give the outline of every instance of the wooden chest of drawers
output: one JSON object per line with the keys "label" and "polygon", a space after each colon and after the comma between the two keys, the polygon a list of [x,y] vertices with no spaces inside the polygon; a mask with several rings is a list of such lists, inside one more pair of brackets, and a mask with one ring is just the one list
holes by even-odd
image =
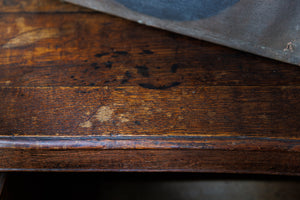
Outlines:
{"label": "wooden chest of drawers", "polygon": [[286,64],[160,30],[155,29],[55,0],[39,0],[10,1],[0,0],[0,95],[0,171],[165,171],[188,172],[239,173],[281,174],[300,175],[300,170],[300,99],[300,67]]}

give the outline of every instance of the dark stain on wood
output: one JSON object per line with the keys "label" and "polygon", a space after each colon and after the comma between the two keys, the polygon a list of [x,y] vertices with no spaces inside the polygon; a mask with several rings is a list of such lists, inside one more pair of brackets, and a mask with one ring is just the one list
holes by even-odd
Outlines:
{"label": "dark stain on wood", "polygon": [[91,91],[87,91],[79,90],[74,92],[78,93],[85,94],[91,93]]}
{"label": "dark stain on wood", "polygon": [[172,73],[176,73],[179,66],[178,64],[173,64],[171,67],[171,71]]}
{"label": "dark stain on wood", "polygon": [[111,69],[113,64],[113,62],[108,61],[104,63],[105,67]]}
{"label": "dark stain on wood", "polygon": [[155,85],[148,83],[140,83],[139,86],[140,86],[147,89],[163,90],[178,86],[182,83],[179,82],[174,82],[168,85],[158,86],[156,86]]}
{"label": "dark stain on wood", "polygon": [[115,51],[112,53],[119,55],[128,55],[128,52],[126,51]]}
{"label": "dark stain on wood", "polygon": [[98,69],[101,67],[97,64],[99,63],[92,63],[91,66],[92,67],[97,70]]}
{"label": "dark stain on wood", "polygon": [[100,53],[93,55],[98,58],[100,58],[106,55],[109,55],[109,53]]}
{"label": "dark stain on wood", "polygon": [[[1,19],[0,44],[4,44],[20,32],[17,21],[25,22],[23,27],[25,31],[30,29],[39,30],[52,28],[59,31],[58,38],[46,38],[31,45],[16,47],[9,49],[1,49],[0,66],[0,110],[0,167],[2,171],[32,170],[62,171],[173,171],[284,174],[299,175],[300,152],[299,131],[300,67],[290,65],[206,42],[143,26],[124,20],[88,10],[51,0],[38,1],[32,0],[24,0],[8,5],[0,4]],[[101,122],[95,117],[106,113],[100,112],[107,109],[112,113],[109,121]],[[141,72],[133,66],[148,66]],[[122,50],[124,53],[114,53],[114,49]],[[91,126],[79,126],[87,121]],[[120,117],[124,117],[124,122],[120,122]]]}
{"label": "dark stain on wood", "polygon": [[125,77],[130,78],[133,76],[131,74],[130,71],[126,71],[125,73]]}
{"label": "dark stain on wood", "polygon": [[128,82],[131,77],[132,77],[130,72],[128,71],[126,71],[124,75],[124,77],[121,81],[121,84],[124,84]]}
{"label": "dark stain on wood", "polygon": [[121,82],[121,84],[124,84],[128,82],[128,79],[122,79]]}
{"label": "dark stain on wood", "polygon": [[144,77],[149,77],[149,70],[147,66],[143,65],[139,66],[141,65],[138,65],[134,68],[136,68],[138,73]]}
{"label": "dark stain on wood", "polygon": [[154,52],[150,50],[144,50],[140,53],[139,54],[143,55],[144,54],[148,54],[149,55],[154,54]]}
{"label": "dark stain on wood", "polygon": [[141,122],[136,120],[134,123],[137,125],[141,125]]}

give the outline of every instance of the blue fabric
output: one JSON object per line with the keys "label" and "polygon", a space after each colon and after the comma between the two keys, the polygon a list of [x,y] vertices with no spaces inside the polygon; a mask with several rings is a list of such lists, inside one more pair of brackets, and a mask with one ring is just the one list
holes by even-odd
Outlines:
{"label": "blue fabric", "polygon": [[210,17],[217,14],[223,10],[233,5],[240,0],[116,0],[116,1],[133,10],[144,14],[160,18],[160,19],[164,19],[182,21],[188,21],[201,19],[205,18]]}

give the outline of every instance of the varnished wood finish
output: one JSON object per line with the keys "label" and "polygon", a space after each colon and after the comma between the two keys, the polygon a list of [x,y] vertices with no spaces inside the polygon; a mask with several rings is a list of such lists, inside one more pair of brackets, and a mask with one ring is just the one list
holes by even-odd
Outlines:
{"label": "varnished wood finish", "polygon": [[54,12],[52,13],[63,12],[91,12],[91,10],[76,6],[73,6],[67,3],[63,3],[63,1],[57,0],[47,0],[43,1],[37,0],[21,0],[23,1],[15,0],[0,0],[0,13],[14,13],[31,12],[36,13],[38,12],[45,13]]}
{"label": "varnished wood finish", "polygon": [[[1,170],[12,171],[46,171],[60,171],[64,172],[73,171],[100,171],[139,172],[143,171],[154,172],[184,172],[227,173],[243,173],[247,174],[254,173],[282,174],[291,175],[300,175],[299,172],[300,153],[281,152],[261,151],[241,151],[219,150],[210,151],[204,150],[111,150],[38,150],[3,150],[3,162],[1,162]],[[10,159],[13,158],[22,158],[23,159]]]}
{"label": "varnished wood finish", "polygon": [[0,167],[2,171],[34,170],[95,171],[183,171],[280,174],[299,175],[300,129],[300,101],[300,68],[238,51],[136,24],[131,22],[53,0],[37,1],[33,0],[19,1],[9,1],[1,0],[0,5],[0,97]]}
{"label": "varnished wood finish", "polygon": [[5,97],[0,107],[2,119],[0,135],[5,136],[84,136],[137,136],[150,135],[155,136],[160,135],[183,136],[237,136],[260,137],[263,131],[263,137],[277,138],[298,139],[299,124],[297,118],[299,107],[299,87],[190,87],[182,85],[164,90],[153,90],[138,86],[108,87],[21,87],[5,87],[0,89],[0,94]]}

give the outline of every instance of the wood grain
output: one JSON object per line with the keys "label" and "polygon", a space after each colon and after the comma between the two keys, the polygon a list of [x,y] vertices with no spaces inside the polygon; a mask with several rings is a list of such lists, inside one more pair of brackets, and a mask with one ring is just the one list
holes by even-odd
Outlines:
{"label": "wood grain", "polygon": [[88,135],[108,136],[131,135],[195,135],[214,136],[218,135],[227,136],[256,136],[280,138],[299,138],[299,91],[300,87],[189,87],[181,85],[163,90],[146,88],[141,86],[131,87],[67,87],[53,88],[49,87],[17,88],[0,88],[0,94],[5,97],[0,105],[1,127],[0,135],[20,136],[75,135]]}
{"label": "wood grain", "polygon": [[197,150],[1,150],[0,155],[2,159],[0,166],[0,171],[19,171],[20,168],[23,171],[89,171],[144,172],[198,172],[207,173],[211,172],[216,173],[238,173],[251,174],[255,173],[266,174],[274,174],[299,175],[300,169],[299,170],[300,154],[298,153],[259,151],[233,151],[217,150],[213,151]]}
{"label": "wood grain", "polygon": [[6,28],[0,29],[0,71],[0,85],[5,86],[87,86],[91,85],[100,86],[105,85],[109,86],[132,85],[143,83],[161,86],[175,82],[180,82],[184,85],[206,86],[210,85],[229,86],[249,86],[300,85],[300,68],[298,67],[266,59],[208,43],[143,26],[117,18],[101,14],[43,14],[41,18],[40,14],[15,14],[3,15],[0,25]]}
{"label": "wood grain", "polygon": [[0,0],[0,14],[3,13],[9,13],[34,12],[41,13],[50,12],[54,13],[61,12],[91,12],[91,10],[81,7],[77,6],[67,3],[63,3],[63,1],[57,0],[21,0],[23,1],[15,0]]}
{"label": "wood grain", "polygon": [[254,173],[299,175],[300,130],[299,121],[300,68],[216,45],[144,26],[121,19],[83,9],[56,1],[37,1],[33,0],[17,1],[4,1],[0,2],[0,116],[0,171],[165,171],[235,173]]}

